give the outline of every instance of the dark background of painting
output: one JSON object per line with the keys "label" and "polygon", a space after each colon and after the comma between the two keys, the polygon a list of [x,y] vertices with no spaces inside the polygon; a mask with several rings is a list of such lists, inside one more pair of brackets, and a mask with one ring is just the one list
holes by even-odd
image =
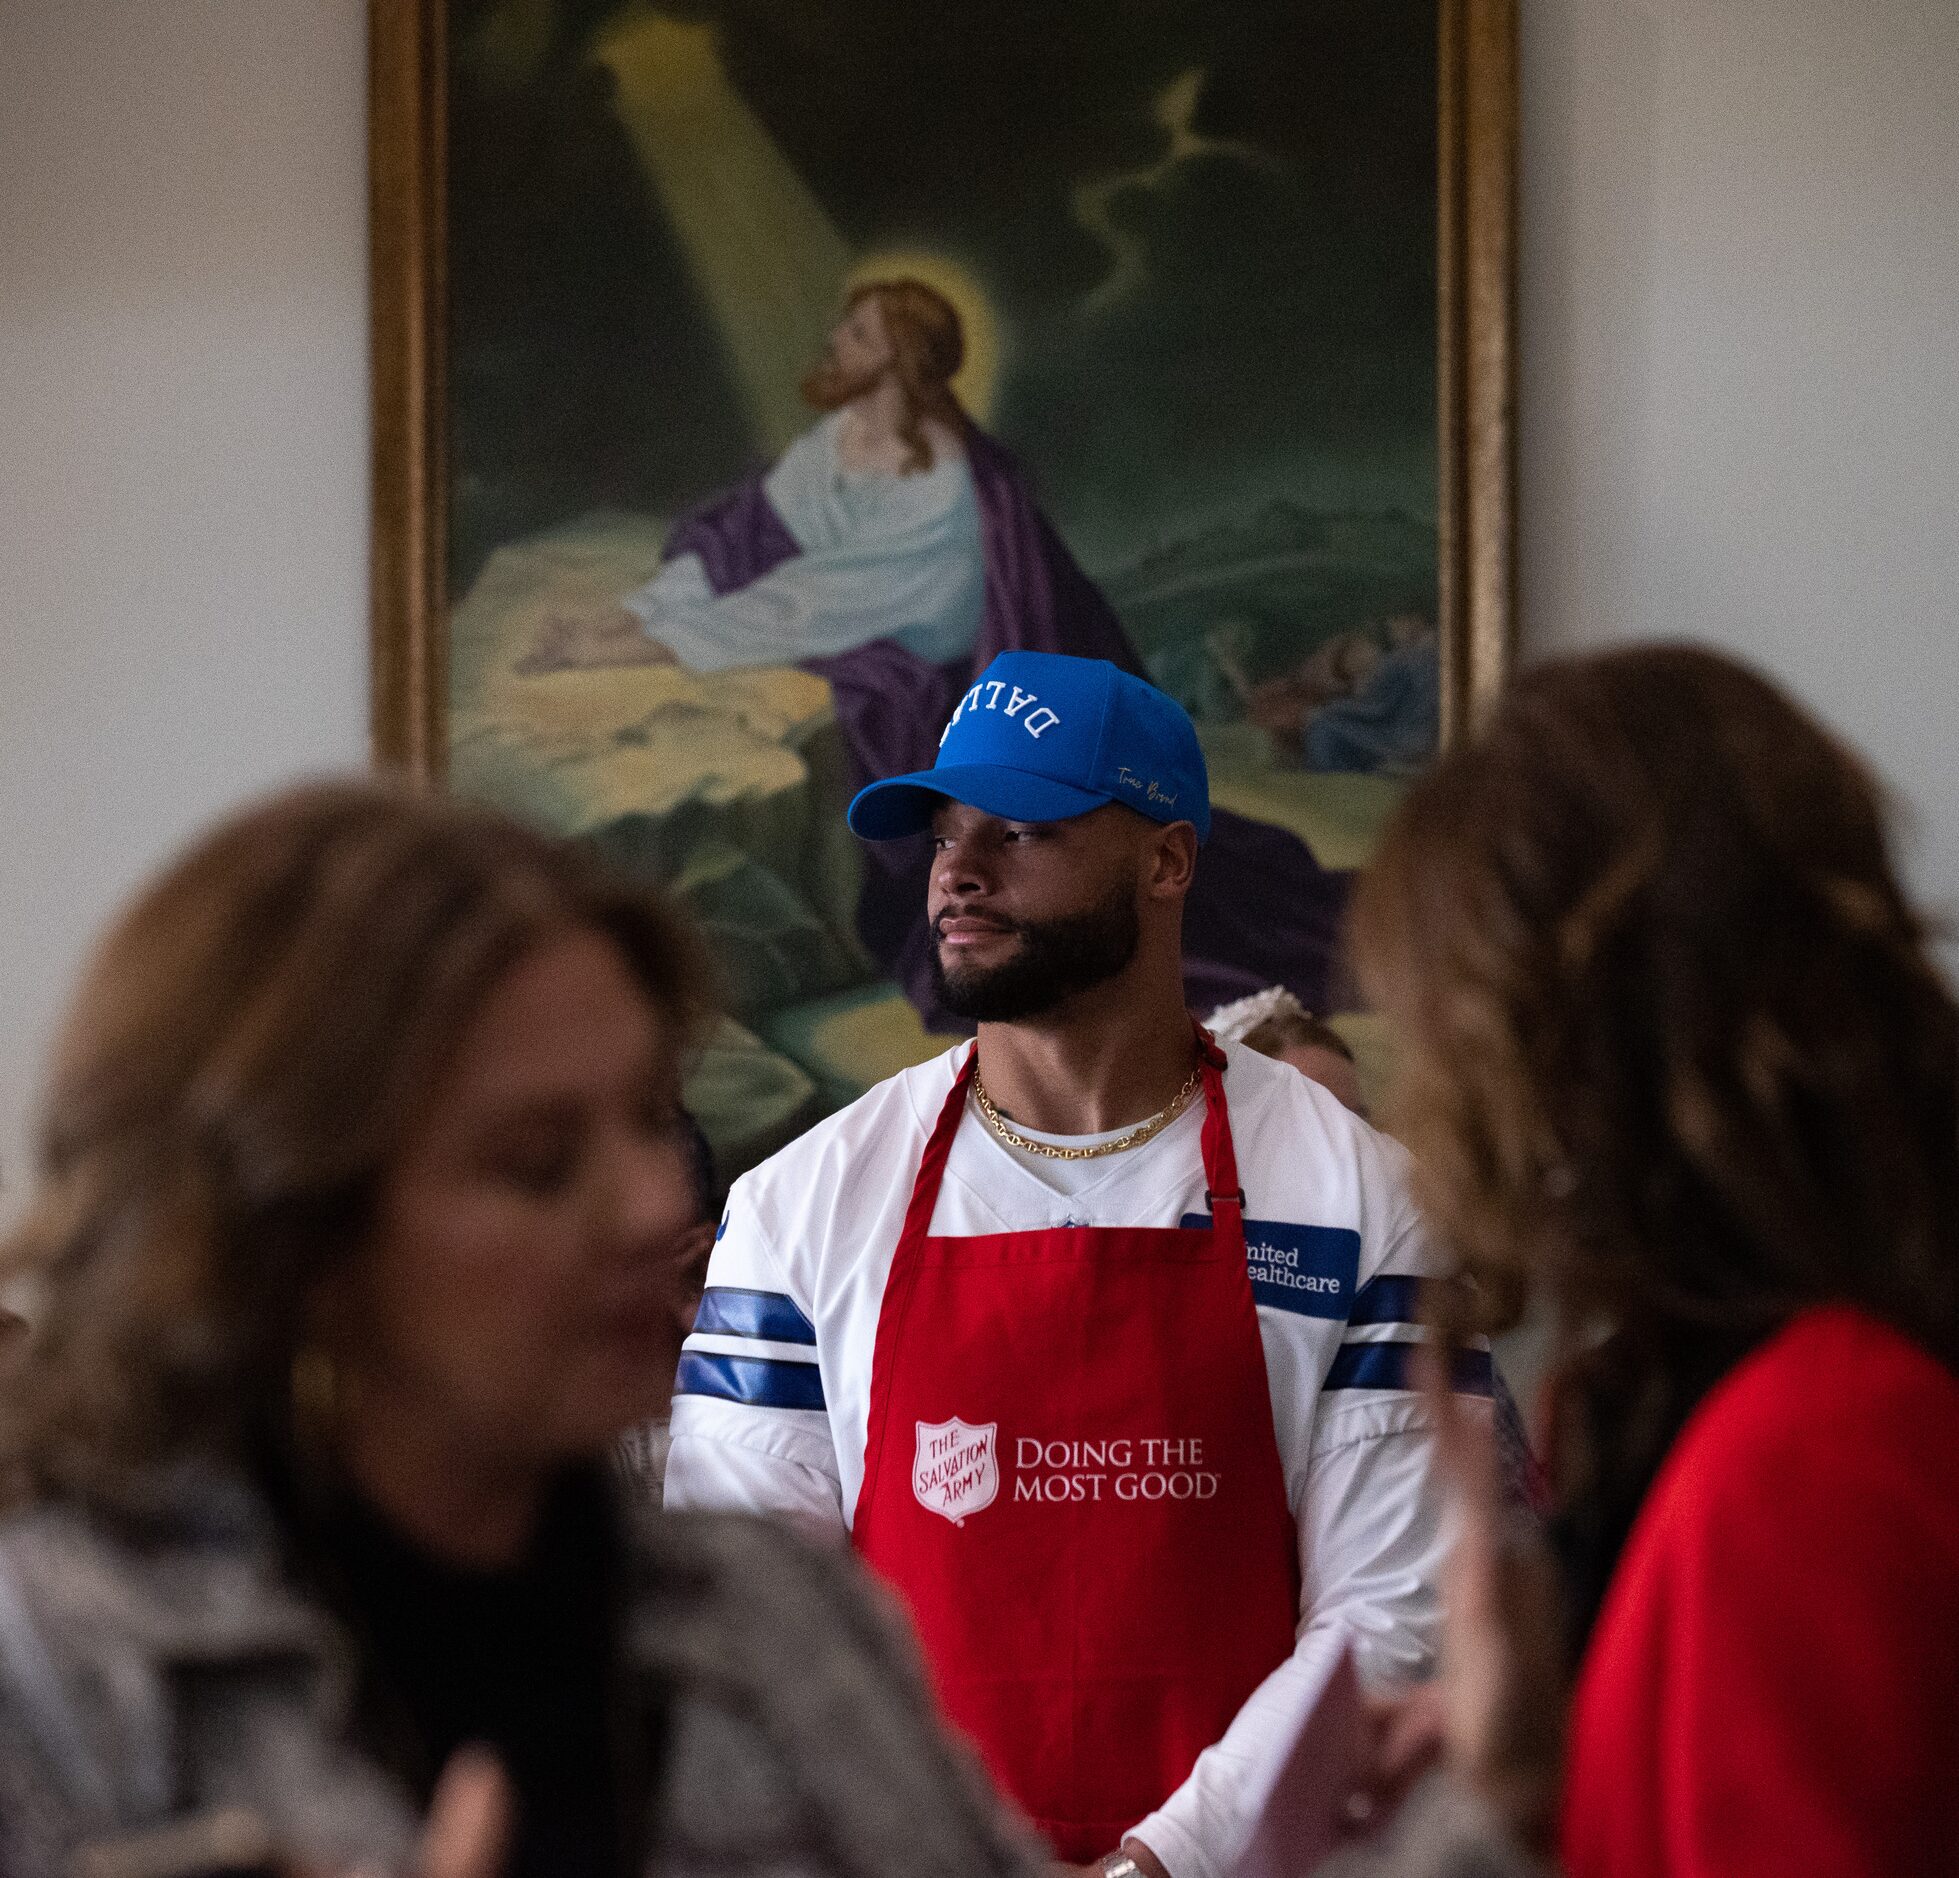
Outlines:
{"label": "dark background of painting", "polygon": [[[986,286],[1012,347],[990,428],[1022,456],[1045,508],[1120,605],[1140,570],[1188,556],[1252,563],[1262,537],[1315,549],[1329,577],[1286,596],[1284,630],[1253,633],[1253,663],[1262,669],[1361,616],[1433,608],[1435,479],[1435,9],[1431,0],[1070,0],[1067,5],[724,0],[662,12],[717,23],[729,75],[854,248],[925,246],[957,253]],[[671,515],[757,465],[747,422],[660,206],[610,108],[610,75],[588,53],[619,0],[455,0],[451,7],[452,581],[461,593],[495,545],[597,507]],[[1113,257],[1070,206],[1075,183],[1158,161],[1167,144],[1151,105],[1172,79],[1196,66],[1207,73],[1193,129],[1258,153],[1197,156],[1118,205],[1147,262],[1146,284],[1113,306],[1083,311]],[[515,10],[530,44],[519,73],[486,51]],[[1131,618],[1146,645],[1174,626]]]}

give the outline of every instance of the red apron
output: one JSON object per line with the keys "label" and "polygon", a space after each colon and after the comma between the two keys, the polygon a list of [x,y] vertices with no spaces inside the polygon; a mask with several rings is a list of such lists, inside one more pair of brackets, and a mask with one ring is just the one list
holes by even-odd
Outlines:
{"label": "red apron", "polygon": [[907,1600],[947,1715],[975,1741],[994,1775],[1069,1860],[1102,1855],[1171,1793],[1294,1644],[1299,1588],[1297,1553],[1247,1268],[1243,1208],[1217,1050],[1205,1038],[1203,1160],[1213,1220],[1211,1229],[1079,1227],[947,1238],[929,1232],[951,1143],[963,1115],[976,1052],[962,1066],[923,1156],[883,1301],[874,1350],[865,1470],[853,1528],[857,1549]]}

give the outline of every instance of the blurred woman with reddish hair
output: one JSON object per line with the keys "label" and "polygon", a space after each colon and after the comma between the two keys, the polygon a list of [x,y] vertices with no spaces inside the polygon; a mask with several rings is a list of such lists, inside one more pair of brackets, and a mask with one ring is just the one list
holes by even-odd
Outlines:
{"label": "blurred woman with reddish hair", "polygon": [[[632,1518],[607,1465],[618,1439],[664,1407],[677,1359],[683,1260],[701,1183],[680,1077],[709,999],[697,942],[657,900],[608,880],[588,855],[484,811],[367,783],[306,787],[243,813],[204,838],[139,897],[96,954],[62,1033],[41,1125],[37,1184],[3,1265],[32,1285],[31,1329],[0,1368],[0,1466],[14,1502],[0,1522],[0,1873],[52,1878],[87,1853],[95,1870],[437,1870],[452,1878],[612,1878],[686,1865],[883,1878],[1017,1871],[1021,1844],[977,1773],[938,1733],[913,1663],[847,1569],[754,1522]],[[417,1848],[421,1817],[439,1793],[437,1845]]]}
{"label": "blurred woman with reddish hair", "polygon": [[[1959,1859],[1959,1015],[1893,867],[1879,792],[1858,760],[1763,679],[1708,651],[1657,647],[1541,666],[1522,677],[1483,734],[1418,783],[1393,821],[1354,910],[1357,962],[1405,1053],[1393,1120],[1415,1153],[1427,1208],[1469,1282],[1437,1296],[1445,1334],[1503,1330],[1530,1305],[1552,1323],[1551,1454],[1563,1652],[1486,1507],[1473,1505],[1441,1701],[1456,1792],[1484,1810],[1484,1825],[1454,1838],[1432,1806],[1390,1869],[1499,1871],[1490,1817],[1505,1823],[1513,1853],[1548,1846],[1577,1878],[1951,1873]],[[1559,1653],[1576,1679],[1566,1727],[1559,1729]],[[1467,1472],[1489,1475],[1458,1424]]]}

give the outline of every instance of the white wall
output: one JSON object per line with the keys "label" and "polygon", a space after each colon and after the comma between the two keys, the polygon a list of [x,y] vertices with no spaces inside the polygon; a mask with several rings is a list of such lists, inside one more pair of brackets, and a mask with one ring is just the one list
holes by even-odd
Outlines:
{"label": "white wall", "polygon": [[[211,811],[279,777],[364,756],[365,380],[362,0],[0,0],[0,684],[0,1181],[18,1167],[20,1128],[49,1028],[83,941],[135,878]],[[1959,7],[1950,0],[1525,0],[1522,398],[1523,610],[1535,648],[1682,632],[1742,650],[1777,671],[1874,755],[1922,820],[1913,856],[1922,887],[1959,907],[1959,776],[1948,757],[1959,697]]]}
{"label": "white wall", "polygon": [[1529,646],[1575,650],[1626,637],[1687,636],[1740,652],[1769,668],[1871,755],[1916,815],[1906,852],[1921,893],[1959,913],[1959,235],[1959,3],[1941,0],[1526,0],[1521,410],[1522,609]]}
{"label": "white wall", "polygon": [[215,809],[290,773],[365,760],[366,365],[365,360],[364,11],[358,0],[0,0],[0,765],[0,1217],[19,1204],[22,1126],[47,1038],[85,942],[137,877]]}

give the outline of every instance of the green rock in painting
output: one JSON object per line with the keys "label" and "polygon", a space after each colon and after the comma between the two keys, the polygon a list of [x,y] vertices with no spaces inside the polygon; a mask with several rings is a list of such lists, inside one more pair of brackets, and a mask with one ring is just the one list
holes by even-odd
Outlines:
{"label": "green rock in painting", "polygon": [[949,1047],[957,1038],[926,1032],[912,1006],[892,983],[880,982],[776,1012],[762,1021],[763,1035],[772,1047],[794,1060],[812,1077],[827,1110],[855,1100],[874,1084]]}
{"label": "green rock in painting", "polygon": [[702,842],[668,885],[702,929],[721,974],[723,995],[735,1011],[747,1015],[858,981],[863,966],[776,873],[749,854],[714,842]]}
{"label": "green rock in painting", "polygon": [[765,1046],[762,1041],[731,1020],[724,1020],[699,1052],[686,1082],[684,1100],[706,1135],[714,1153],[718,1178],[724,1185],[798,1135],[824,1112],[814,1081],[795,1063]]}
{"label": "green rock in painting", "polygon": [[517,669],[546,619],[556,612],[608,605],[648,575],[657,555],[658,528],[629,518],[596,516],[493,554],[453,621],[451,780],[459,790],[593,844],[629,876],[664,884],[686,904],[708,933],[731,1005],[743,1015],[828,994],[867,980],[871,970],[853,931],[862,860],[842,821],[848,766],[827,683],[797,669],[773,667],[700,674],[669,664],[526,673]]}

